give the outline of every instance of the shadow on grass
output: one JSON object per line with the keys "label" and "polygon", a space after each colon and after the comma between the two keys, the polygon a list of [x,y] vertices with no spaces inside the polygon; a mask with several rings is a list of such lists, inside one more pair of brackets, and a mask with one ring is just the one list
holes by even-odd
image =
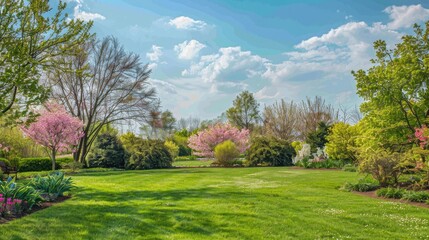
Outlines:
{"label": "shadow on grass", "polygon": [[[234,218],[234,224],[243,225],[255,219],[254,215],[247,212],[230,211],[226,208],[216,209],[216,206],[206,205],[208,207],[201,206],[201,201],[210,200],[219,200],[227,198],[250,198],[255,197],[241,192],[220,192],[210,188],[179,190],[151,191],[144,190],[140,191],[127,191],[111,192],[95,190],[90,188],[81,187],[74,191],[78,192],[67,203],[55,206],[38,212],[31,218],[23,218],[19,224],[20,228],[9,227],[7,236],[16,239],[26,239],[26,233],[19,229],[26,229],[31,232],[37,232],[41,238],[58,238],[62,236],[75,239],[134,239],[139,236],[148,239],[173,238],[180,236],[185,236],[198,239],[199,238],[216,237],[220,233],[224,236],[232,236],[251,239],[247,234],[231,227],[230,220]],[[194,208],[188,205],[195,201],[199,203],[198,207]]]}
{"label": "shadow on grass", "polygon": [[126,174],[131,175],[149,175],[167,174],[165,173],[172,174],[187,174],[191,173],[195,174],[199,174],[212,173],[209,171],[205,170],[201,170],[201,168],[171,168],[167,169],[157,169],[135,170],[124,170],[114,171],[92,172],[84,172],[73,174],[76,176],[90,176],[94,177],[101,176],[99,177],[109,176],[122,175]]}

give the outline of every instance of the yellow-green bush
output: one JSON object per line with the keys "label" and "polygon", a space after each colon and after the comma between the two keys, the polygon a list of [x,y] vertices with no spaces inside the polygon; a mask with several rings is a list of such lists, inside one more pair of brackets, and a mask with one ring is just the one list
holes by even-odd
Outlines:
{"label": "yellow-green bush", "polygon": [[222,166],[230,166],[234,165],[235,160],[239,157],[240,153],[237,147],[231,140],[227,140],[227,141],[221,143],[216,146],[214,150],[214,155],[216,160],[216,164]]}
{"label": "yellow-green bush", "polygon": [[356,147],[356,138],[358,134],[357,127],[341,122],[334,124],[331,129],[330,133],[327,137],[328,143],[326,143],[326,151],[329,157],[336,160],[342,160],[348,162],[354,162],[357,160]]}
{"label": "yellow-green bush", "polygon": [[177,145],[172,141],[165,141],[164,145],[168,148],[168,152],[169,151],[172,158],[175,159],[179,154],[179,146]]}

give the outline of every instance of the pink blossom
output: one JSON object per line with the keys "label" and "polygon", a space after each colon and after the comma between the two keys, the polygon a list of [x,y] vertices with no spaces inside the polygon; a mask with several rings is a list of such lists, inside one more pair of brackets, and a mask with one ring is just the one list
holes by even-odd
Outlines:
{"label": "pink blossom", "polygon": [[416,138],[420,141],[420,147],[423,149],[427,146],[429,138],[428,130],[429,130],[426,126],[422,126],[421,128],[415,128],[415,134],[414,134]]}
{"label": "pink blossom", "polygon": [[56,152],[62,152],[68,150],[72,147],[77,145],[81,137],[84,137],[83,124],[79,119],[74,117],[67,113],[63,106],[51,103],[46,106],[46,110],[42,111],[36,121],[28,127],[22,127],[23,132],[37,143],[50,149]]}
{"label": "pink blossom", "polygon": [[209,157],[214,157],[214,150],[215,146],[227,140],[230,140],[236,144],[240,152],[243,153],[249,146],[249,130],[245,129],[240,130],[234,127],[229,124],[217,124],[205,130],[201,131],[196,134],[192,135],[188,140],[189,144],[188,146],[194,150],[194,154],[198,156]]}

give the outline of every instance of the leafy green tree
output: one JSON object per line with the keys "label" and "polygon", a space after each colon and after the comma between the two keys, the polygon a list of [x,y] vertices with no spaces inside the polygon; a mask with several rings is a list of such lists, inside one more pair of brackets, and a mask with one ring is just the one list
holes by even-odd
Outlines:
{"label": "leafy green tree", "polygon": [[346,123],[340,122],[333,125],[331,129],[330,134],[325,138],[329,141],[326,144],[326,151],[329,157],[334,159],[355,162],[357,161],[356,148],[357,147],[356,142],[356,138],[359,134],[357,125],[353,126]]}
{"label": "leafy green tree", "polygon": [[380,143],[381,147],[402,151],[410,148],[413,142],[408,142],[408,136],[414,134],[414,129],[428,123],[429,111],[429,92],[427,88],[429,81],[429,22],[426,22],[426,30],[417,25],[414,26],[415,34],[403,36],[401,43],[397,44],[393,50],[388,49],[385,41],[381,40],[374,42],[374,48],[376,52],[376,58],[370,61],[375,65],[366,71],[360,70],[352,72],[356,80],[357,86],[357,92],[365,101],[361,106],[361,110],[364,114],[363,120],[367,129],[372,132],[364,133],[369,137],[375,138],[374,140]]}
{"label": "leafy green tree", "polygon": [[226,112],[226,116],[230,123],[239,128],[243,128],[251,130],[259,121],[260,118],[258,109],[259,105],[253,95],[253,94],[248,91],[244,91],[239,94],[233,102],[233,107],[229,108]]}
{"label": "leafy green tree", "polygon": [[53,12],[48,0],[34,0],[30,1],[20,0],[0,0],[0,98],[0,117],[6,115],[11,119],[30,114],[30,106],[39,104],[47,99],[49,92],[47,88],[39,82],[42,72],[54,68],[58,69],[64,67],[57,61],[57,57],[71,54],[72,50],[90,37],[89,30],[92,24],[91,22],[86,23],[80,20],[70,20],[64,12],[66,4],[61,1]]}
{"label": "leafy green tree", "polygon": [[310,144],[313,153],[314,152],[315,152],[317,148],[324,148],[325,144],[329,141],[327,141],[327,136],[329,135],[331,126],[327,124],[324,122],[319,122],[317,129],[314,131],[309,133],[306,139],[306,143]]}
{"label": "leafy green tree", "polygon": [[161,117],[162,127],[163,131],[169,134],[171,134],[174,129],[175,123],[176,123],[176,119],[174,117],[172,112],[168,110],[167,110],[163,112],[162,111]]}

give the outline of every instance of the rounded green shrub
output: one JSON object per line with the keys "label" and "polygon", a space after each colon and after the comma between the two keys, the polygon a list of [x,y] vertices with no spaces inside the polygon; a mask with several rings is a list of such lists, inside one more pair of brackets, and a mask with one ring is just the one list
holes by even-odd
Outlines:
{"label": "rounded green shrub", "polygon": [[168,168],[172,167],[173,158],[167,148],[162,141],[158,140],[143,140],[131,149],[134,150],[129,154],[131,154],[126,164],[126,169],[149,169],[164,168]]}
{"label": "rounded green shrub", "polygon": [[88,156],[88,161],[89,167],[119,168],[124,168],[126,159],[128,156],[122,144],[116,136],[108,133],[105,133],[98,136],[96,140],[95,144],[93,148]]}
{"label": "rounded green shrub", "polygon": [[288,141],[271,137],[259,136],[252,139],[250,148],[247,151],[247,159],[250,166],[264,165],[275,166],[289,166],[293,165],[292,160],[295,155],[295,150]]}
{"label": "rounded green shrub", "polygon": [[237,147],[231,140],[227,140],[227,141],[221,143],[217,145],[214,149],[214,155],[216,160],[216,164],[222,166],[233,166],[235,162],[235,160],[239,157],[240,153]]}

